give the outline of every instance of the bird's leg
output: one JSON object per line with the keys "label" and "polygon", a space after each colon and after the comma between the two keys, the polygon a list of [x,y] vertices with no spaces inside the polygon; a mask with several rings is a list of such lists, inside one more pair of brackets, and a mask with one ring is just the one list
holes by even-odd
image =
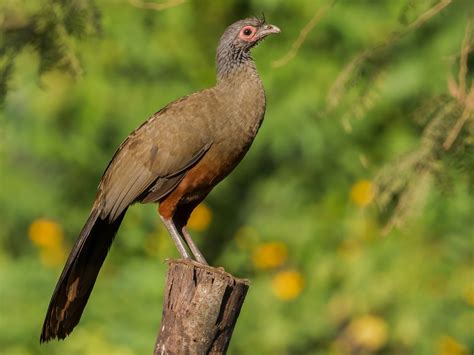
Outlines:
{"label": "bird's leg", "polygon": [[181,256],[185,259],[190,259],[190,255],[186,249],[185,245],[181,239],[181,236],[176,227],[172,219],[167,219],[160,215],[160,217],[163,223],[168,231],[176,246]]}
{"label": "bird's leg", "polygon": [[183,226],[181,229],[183,238],[190,249],[196,260],[200,263],[205,265],[209,265],[208,264],[202,253],[200,251],[197,246],[194,242],[189,232],[186,227],[187,226]]}

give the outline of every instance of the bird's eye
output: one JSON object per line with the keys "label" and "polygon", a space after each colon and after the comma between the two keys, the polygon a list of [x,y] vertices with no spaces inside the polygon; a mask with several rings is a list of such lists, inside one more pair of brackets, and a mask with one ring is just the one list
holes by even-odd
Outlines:
{"label": "bird's eye", "polygon": [[254,40],[254,36],[257,30],[255,27],[248,25],[246,26],[244,26],[239,33],[239,38],[244,41],[247,42],[251,42]]}
{"label": "bird's eye", "polygon": [[252,29],[248,28],[246,28],[245,30],[244,28],[243,34],[246,36],[250,36],[252,33],[253,32]]}

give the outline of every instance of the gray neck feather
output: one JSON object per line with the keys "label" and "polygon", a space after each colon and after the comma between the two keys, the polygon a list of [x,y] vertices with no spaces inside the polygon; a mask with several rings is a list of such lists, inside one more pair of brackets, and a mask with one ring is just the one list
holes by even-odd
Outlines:
{"label": "gray neck feather", "polygon": [[221,43],[217,50],[216,62],[217,66],[217,78],[218,82],[226,79],[227,78],[231,77],[233,73],[244,68],[252,69],[256,71],[256,68],[253,60],[248,50],[241,48],[237,47],[232,43]]}

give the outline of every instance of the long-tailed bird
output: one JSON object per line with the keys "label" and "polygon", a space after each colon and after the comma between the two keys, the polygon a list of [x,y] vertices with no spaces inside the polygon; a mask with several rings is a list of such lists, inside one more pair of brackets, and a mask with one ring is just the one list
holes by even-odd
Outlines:
{"label": "long-tailed bird", "polygon": [[251,145],[263,120],[266,105],[264,89],[250,53],[251,49],[268,35],[279,33],[281,29],[258,18],[249,18],[236,22],[227,28],[221,38],[217,50],[217,82],[214,87],[186,96],[171,103],[156,113],[128,136],[118,149],[103,174],[92,210],[69,256],[52,296],[39,340],[43,342],[56,338],[63,339],[72,331],[79,321],[109,248],[129,206],[136,202],[146,203],[157,202],[159,215],[183,258],[193,258],[199,262],[207,262],[189,235],[186,225],[192,211],[208,195],[212,188],[230,173],[241,160]]}

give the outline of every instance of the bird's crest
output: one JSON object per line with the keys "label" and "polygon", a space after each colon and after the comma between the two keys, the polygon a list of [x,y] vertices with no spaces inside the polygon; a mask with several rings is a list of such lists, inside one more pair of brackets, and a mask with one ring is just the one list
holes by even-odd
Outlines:
{"label": "bird's crest", "polygon": [[259,27],[264,25],[266,22],[265,14],[262,11],[261,17],[257,16],[253,16],[253,17],[258,23],[258,25]]}

